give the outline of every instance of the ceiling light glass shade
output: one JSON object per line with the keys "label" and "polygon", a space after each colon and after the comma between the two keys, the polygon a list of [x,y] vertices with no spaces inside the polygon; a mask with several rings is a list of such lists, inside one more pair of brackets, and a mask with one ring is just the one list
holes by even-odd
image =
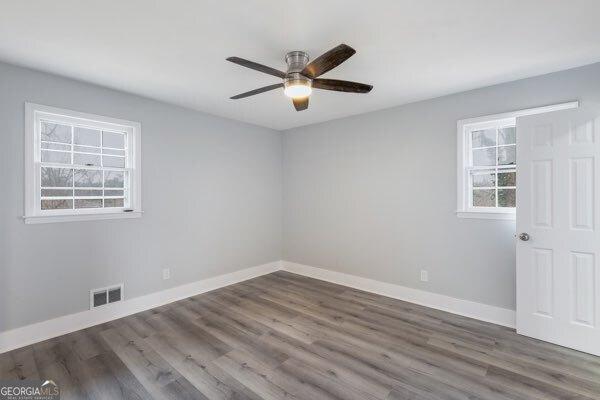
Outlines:
{"label": "ceiling light glass shade", "polygon": [[284,91],[285,95],[292,98],[301,98],[308,97],[312,93],[312,89],[309,83],[296,83],[294,84],[286,85]]}

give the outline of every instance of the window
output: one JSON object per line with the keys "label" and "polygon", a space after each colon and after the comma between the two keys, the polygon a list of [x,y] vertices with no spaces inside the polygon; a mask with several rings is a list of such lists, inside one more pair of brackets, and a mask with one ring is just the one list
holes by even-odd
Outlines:
{"label": "window", "polygon": [[457,213],[459,217],[478,218],[515,219],[517,192],[517,118],[532,115],[578,107],[578,102],[566,103],[477,118],[458,121],[457,127],[458,159],[458,166],[457,177],[458,185],[457,200],[458,204]]}
{"label": "window", "polygon": [[26,223],[136,217],[141,216],[140,181],[140,124],[133,122],[86,114],[27,103],[26,108]]}
{"label": "window", "polygon": [[468,207],[488,210],[492,208],[509,208],[514,209],[516,205],[516,128],[514,119],[493,121],[482,125],[469,126],[467,139],[468,143],[468,163],[466,168],[468,172]]}

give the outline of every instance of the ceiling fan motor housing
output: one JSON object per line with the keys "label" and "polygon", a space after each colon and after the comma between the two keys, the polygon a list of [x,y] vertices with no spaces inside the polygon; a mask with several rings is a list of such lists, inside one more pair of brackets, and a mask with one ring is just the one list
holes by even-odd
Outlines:
{"label": "ceiling fan motor housing", "polygon": [[284,83],[285,87],[301,85],[310,87],[312,82],[311,79],[301,74],[301,72],[309,62],[309,57],[307,53],[303,51],[293,51],[286,54],[285,60],[288,66],[286,78],[284,79]]}
{"label": "ceiling fan motor housing", "polygon": [[288,74],[293,73],[300,73],[305,67],[309,61],[309,57],[307,53],[303,51],[293,51],[286,54],[285,60],[288,66],[287,72]]}

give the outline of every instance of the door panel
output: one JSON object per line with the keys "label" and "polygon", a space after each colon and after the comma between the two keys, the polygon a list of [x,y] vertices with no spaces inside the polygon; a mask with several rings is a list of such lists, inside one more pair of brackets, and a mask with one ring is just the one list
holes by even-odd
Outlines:
{"label": "door panel", "polygon": [[552,160],[541,160],[532,162],[532,193],[533,197],[532,205],[533,225],[537,227],[552,227],[552,185],[553,175]]}
{"label": "door panel", "polygon": [[549,317],[552,317],[553,301],[553,288],[554,284],[553,269],[553,257],[552,250],[548,249],[533,249],[532,252],[534,260],[533,268],[536,296],[536,306],[535,313]]}
{"label": "door panel", "polygon": [[517,231],[529,233],[529,241],[517,240],[517,331],[522,334],[591,353],[600,356],[600,275],[597,265],[600,250],[599,217],[600,213],[599,178],[600,149],[598,136],[600,132],[600,108],[582,108],[578,109],[517,118]]}
{"label": "door panel", "polygon": [[582,229],[593,230],[593,223],[594,211],[593,207],[594,201],[594,157],[587,157],[585,158],[576,158],[570,160],[570,168],[571,174],[570,178],[571,208],[571,227],[575,229]]}
{"label": "door panel", "polygon": [[593,327],[594,325],[594,319],[595,303],[594,305],[595,291],[594,285],[595,277],[595,259],[594,254],[589,253],[571,252],[571,258],[573,290],[571,294],[574,307],[573,312],[573,321],[579,323]]}

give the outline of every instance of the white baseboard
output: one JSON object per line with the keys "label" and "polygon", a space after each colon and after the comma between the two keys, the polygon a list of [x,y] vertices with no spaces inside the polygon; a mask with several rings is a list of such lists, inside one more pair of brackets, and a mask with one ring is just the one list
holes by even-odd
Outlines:
{"label": "white baseboard", "polygon": [[0,353],[5,352],[102,323],[113,320],[209,291],[233,284],[276,271],[280,269],[280,262],[278,261],[252,267],[183,285],[142,296],[137,297],[97,308],[59,317],[7,331],[0,332]]}
{"label": "white baseboard", "polygon": [[277,271],[282,270],[402,300],[508,327],[515,328],[516,311],[434,293],[324,269],[285,261],[276,261],[187,284],[97,308],[59,317],[7,331],[0,332],[0,354],[8,351],[123,317],[196,295]]}
{"label": "white baseboard", "polygon": [[516,314],[514,310],[507,309],[421,290],[383,282],[348,274],[286,261],[282,261],[282,270],[354,288],[421,305],[480,320],[512,328],[516,327]]}

